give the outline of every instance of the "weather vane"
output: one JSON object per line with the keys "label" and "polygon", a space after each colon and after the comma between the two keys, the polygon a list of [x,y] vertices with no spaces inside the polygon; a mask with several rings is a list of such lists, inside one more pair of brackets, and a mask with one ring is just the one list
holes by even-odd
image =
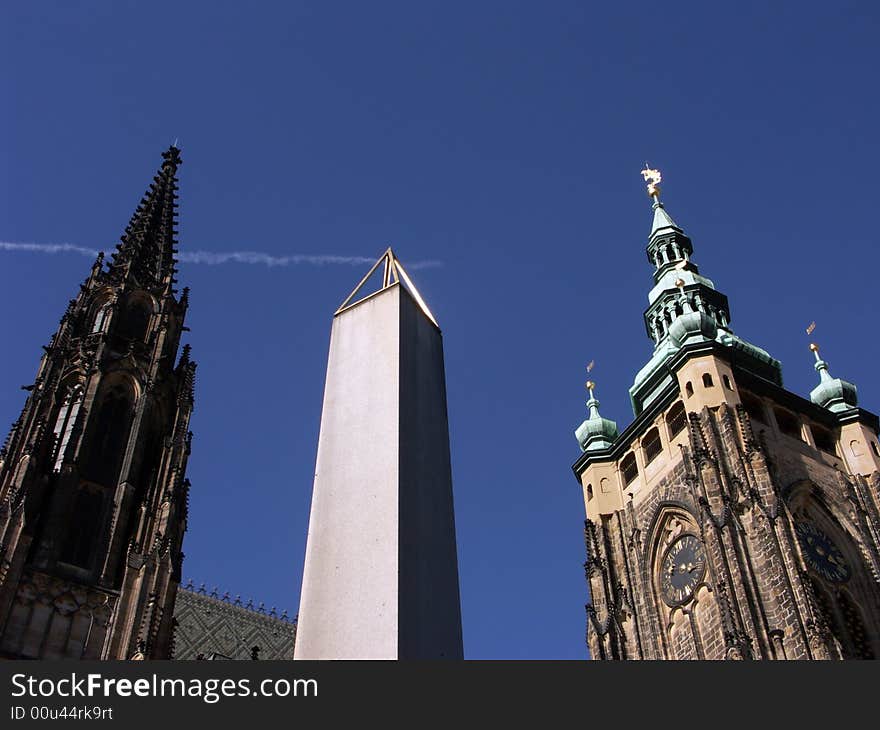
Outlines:
{"label": "weather vane", "polygon": [[[819,345],[815,342],[811,342],[809,345],[809,349],[813,352],[818,362],[819,358]],[[812,321],[806,328],[806,334],[811,335],[816,328],[816,322]]]}
{"label": "weather vane", "polygon": [[641,173],[647,185],[647,191],[649,196],[658,199],[660,190],[659,185],[662,179],[661,174],[659,170],[650,168],[646,161],[645,166]]}

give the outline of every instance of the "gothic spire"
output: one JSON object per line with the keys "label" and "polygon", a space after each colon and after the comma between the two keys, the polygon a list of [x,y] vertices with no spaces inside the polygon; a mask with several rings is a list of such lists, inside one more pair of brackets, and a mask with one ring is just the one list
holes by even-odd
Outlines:
{"label": "gothic spire", "polygon": [[177,169],[181,161],[180,150],[172,144],[162,155],[163,161],[154,179],[137,208],[123,234],[115,252],[110,267],[111,272],[120,278],[132,278],[141,286],[149,288],[160,287],[170,287],[175,282],[176,264],[176,247]]}
{"label": "gothic spire", "polygon": [[659,197],[660,189],[661,174],[659,170],[650,169],[646,162],[646,167],[642,172],[643,177],[647,183],[648,193],[654,202],[652,206],[654,214],[649,240],[653,240],[657,236],[664,232],[668,229],[673,230],[683,235],[683,231],[673,220],[666,211]]}
{"label": "gothic spire", "polygon": [[178,397],[181,402],[188,401],[192,403],[194,396],[195,379],[196,363],[191,360],[191,345],[185,344],[182,349],[182,353],[176,371],[180,380],[180,387],[178,393]]}

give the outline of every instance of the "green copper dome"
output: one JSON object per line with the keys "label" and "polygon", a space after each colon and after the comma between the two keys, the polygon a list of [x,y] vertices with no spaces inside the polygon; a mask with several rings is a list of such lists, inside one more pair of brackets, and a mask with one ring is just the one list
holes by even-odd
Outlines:
{"label": "green copper dome", "polygon": [[855,385],[839,378],[831,378],[827,363],[820,358],[817,346],[811,345],[816,358],[814,366],[820,377],[820,383],[811,391],[810,398],[816,404],[834,412],[846,411],[857,407],[857,389]]}
{"label": "green copper dome", "polygon": [[602,417],[599,413],[599,401],[591,396],[587,403],[590,413],[589,418],[582,423],[575,431],[575,435],[583,451],[592,451],[606,448],[611,446],[618,436],[618,430],[616,422]]}
{"label": "green copper dome", "polygon": [[684,312],[673,321],[668,330],[668,336],[671,343],[676,346],[681,346],[690,342],[702,340],[714,340],[718,332],[717,323],[705,312],[692,310],[686,297],[682,296],[682,307]]}

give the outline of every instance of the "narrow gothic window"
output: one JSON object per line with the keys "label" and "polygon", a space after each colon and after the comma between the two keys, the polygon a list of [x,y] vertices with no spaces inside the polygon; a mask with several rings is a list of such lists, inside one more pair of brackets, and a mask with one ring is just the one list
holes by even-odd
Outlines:
{"label": "narrow gothic window", "polygon": [[133,482],[139,495],[144,494],[149,487],[159,465],[161,436],[157,427],[151,426],[147,430],[140,453],[138,467],[134,473]]}
{"label": "narrow gothic window", "polygon": [[93,322],[92,333],[103,332],[110,313],[111,305],[108,302],[99,308]]}
{"label": "narrow gothic window", "polygon": [[880,448],[878,448],[878,446],[877,442],[872,440],[871,443],[872,449],[875,455],[879,457],[880,457]]}
{"label": "narrow gothic window", "polygon": [[116,334],[124,339],[141,340],[145,338],[149,322],[150,314],[144,304],[138,301],[130,301],[124,309],[120,323],[116,330]]}
{"label": "narrow gothic window", "polygon": [[623,460],[621,463],[621,471],[623,475],[625,485],[628,485],[634,481],[638,476],[638,467],[634,453],[630,452]]}
{"label": "narrow gothic window", "polygon": [[103,507],[103,500],[100,494],[95,493],[80,489],[76,495],[70,516],[69,529],[59,557],[59,561],[82,568],[90,568],[93,560],[96,544],[101,531],[101,522]]}
{"label": "narrow gothic window", "polygon": [[691,397],[693,394],[694,390],[691,382],[687,382],[685,387],[686,395],[687,397]]}
{"label": "narrow gothic window", "polygon": [[652,428],[646,435],[642,442],[643,447],[645,451],[645,457],[646,463],[651,463],[662,451],[662,445],[658,428]]}
{"label": "narrow gothic window", "polygon": [[90,440],[88,446],[88,460],[84,473],[86,479],[108,486],[115,486],[127,442],[130,425],[131,407],[125,388],[115,388],[104,397],[90,430]]}
{"label": "narrow gothic window", "polygon": [[685,408],[683,402],[679,401],[668,411],[666,418],[667,427],[669,432],[669,438],[672,439],[685,428],[687,421]]}
{"label": "narrow gothic window", "polygon": [[839,644],[845,659],[873,659],[874,655],[870,646],[860,609],[846,590],[829,591],[819,580],[811,576],[811,582],[818,609],[827,626]]}
{"label": "narrow gothic window", "polygon": [[714,387],[712,376],[708,373],[703,373],[702,378],[703,386],[708,388],[709,387]]}
{"label": "narrow gothic window", "polygon": [[729,378],[725,373],[722,377],[724,385],[728,390],[733,390],[730,379]]}
{"label": "narrow gothic window", "polygon": [[59,470],[63,462],[65,454],[70,438],[82,401],[82,390],[77,386],[70,391],[64,400],[56,418],[55,426],[53,430],[55,435],[55,458],[53,467],[55,471]]}
{"label": "narrow gothic window", "polygon": [[846,589],[839,592],[840,611],[849,641],[848,647],[851,658],[860,659],[874,659],[874,655],[870,647],[860,609],[852,599]]}

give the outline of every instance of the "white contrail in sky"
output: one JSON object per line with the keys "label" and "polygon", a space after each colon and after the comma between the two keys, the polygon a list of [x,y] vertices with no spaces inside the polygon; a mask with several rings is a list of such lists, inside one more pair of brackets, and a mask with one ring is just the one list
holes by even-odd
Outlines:
{"label": "white contrail in sky", "polygon": [[96,257],[99,253],[97,249],[91,249],[66,243],[60,244],[44,244],[12,242],[0,242],[0,250],[15,251],[26,251],[48,253],[73,252],[92,257]]}
{"label": "white contrail in sky", "polygon": [[[371,257],[321,254],[298,254],[276,255],[255,251],[244,251],[222,252],[197,250],[179,252],[177,257],[180,262],[197,264],[218,265],[232,263],[264,265],[268,267],[282,267],[305,264],[312,265],[369,265],[374,263],[376,259]],[[0,251],[25,251],[52,254],[70,252],[91,257],[97,257],[99,250],[67,243],[52,243],[48,244],[0,241]],[[406,268],[413,269],[432,268],[442,266],[442,262],[435,260],[424,260],[409,264]]]}

